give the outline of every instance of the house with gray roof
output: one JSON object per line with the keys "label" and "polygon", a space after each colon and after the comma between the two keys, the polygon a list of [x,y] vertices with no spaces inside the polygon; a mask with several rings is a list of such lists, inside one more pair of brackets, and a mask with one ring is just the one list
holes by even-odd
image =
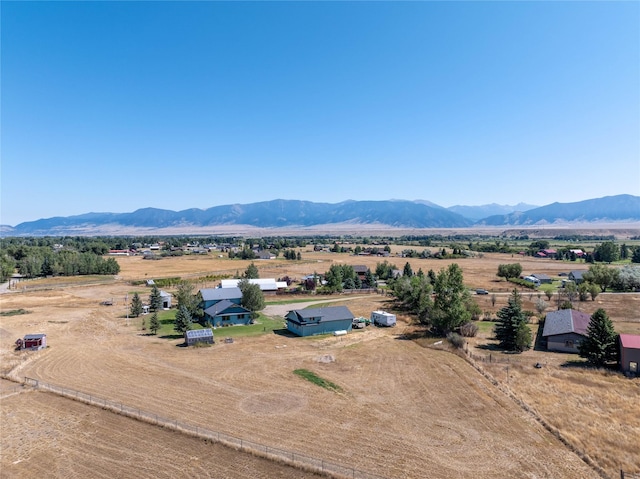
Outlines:
{"label": "house with gray roof", "polygon": [[533,274],[530,275],[530,276],[537,279],[538,280],[540,284],[551,284],[552,282],[552,278],[545,274],[537,273]]}
{"label": "house with gray roof", "polygon": [[234,303],[241,304],[242,294],[241,289],[237,287],[221,288],[211,288],[201,289],[199,293],[201,297],[201,308],[204,310],[217,303],[224,300],[228,300]]}
{"label": "house with gray roof", "polygon": [[298,336],[307,336],[333,333],[337,331],[351,331],[354,316],[346,306],[337,306],[333,307],[313,308],[295,310],[289,311],[285,317],[287,324],[287,329]]}
{"label": "house with gray roof", "polygon": [[576,285],[581,283],[584,281],[583,274],[588,272],[585,270],[574,270],[569,273],[568,278],[573,281],[574,281]]}
{"label": "house with gray roof", "polygon": [[578,353],[578,347],[581,341],[587,337],[587,329],[590,322],[590,316],[586,313],[571,309],[566,309],[551,312],[546,315],[542,337],[547,341],[547,350],[552,351],[574,353]]}

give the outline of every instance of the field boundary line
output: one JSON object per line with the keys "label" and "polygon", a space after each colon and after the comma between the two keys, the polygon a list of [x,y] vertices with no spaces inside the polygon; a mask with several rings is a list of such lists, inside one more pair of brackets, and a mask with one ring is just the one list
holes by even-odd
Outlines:
{"label": "field boundary line", "polygon": [[92,406],[96,406],[101,408],[129,418],[175,431],[187,435],[215,443],[268,460],[282,463],[301,470],[339,479],[386,479],[382,476],[359,470],[352,467],[344,466],[330,461],[283,449],[277,448],[217,431],[171,419],[117,402],[69,388],[58,386],[36,379],[25,376],[22,384],[31,388],[47,392]]}
{"label": "field boundary line", "polygon": [[470,352],[462,350],[463,355],[457,354],[460,356],[482,375],[501,392],[532,417],[572,452],[578,456],[582,461],[590,467],[603,479],[612,479],[601,466],[600,466],[589,456],[577,447],[562,434],[560,430],[547,421],[539,412],[519,397],[509,388],[504,386],[501,382],[496,379],[479,364]]}

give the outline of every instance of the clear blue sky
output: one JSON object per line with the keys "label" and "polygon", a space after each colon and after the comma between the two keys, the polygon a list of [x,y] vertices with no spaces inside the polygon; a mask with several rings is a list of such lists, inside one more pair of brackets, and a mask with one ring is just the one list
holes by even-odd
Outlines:
{"label": "clear blue sky", "polygon": [[129,212],[145,206],[175,210],[284,198],[334,203],[346,200],[425,199],[443,206],[463,205],[570,202],[616,194],[640,195],[640,2],[622,2],[31,2],[1,1],[1,223],[11,225],[42,218],[97,212]]}

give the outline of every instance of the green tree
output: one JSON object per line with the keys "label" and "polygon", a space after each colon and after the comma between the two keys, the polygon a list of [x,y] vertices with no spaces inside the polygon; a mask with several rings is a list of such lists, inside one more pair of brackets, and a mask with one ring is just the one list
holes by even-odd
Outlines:
{"label": "green tree", "polygon": [[133,294],[133,295],[130,307],[130,313],[132,317],[139,317],[143,310],[143,306],[142,301],[138,293],[137,292]]}
{"label": "green tree", "polygon": [[409,277],[413,276],[413,271],[411,266],[409,262],[406,262],[406,263],[403,270],[403,276],[405,276]]}
{"label": "green tree", "polygon": [[463,279],[462,270],[457,264],[453,263],[446,269],[442,269],[438,274],[434,286],[435,297],[434,300],[433,310],[430,316],[433,329],[439,334],[445,335],[471,319],[471,314],[467,309],[465,305],[468,300],[469,292],[464,286]]}
{"label": "green tree", "polygon": [[198,320],[204,316],[204,312],[200,307],[200,298],[198,294],[194,292],[194,288],[193,284],[187,281],[181,281],[178,285],[176,293],[177,307],[184,306],[186,307],[193,319]]}
{"label": "green tree", "polygon": [[177,311],[175,318],[174,329],[176,332],[183,333],[187,331],[192,329],[192,318],[188,310],[185,306],[180,306]]}
{"label": "green tree", "polygon": [[608,241],[596,246],[593,253],[595,261],[610,263],[617,261],[619,258],[619,253],[620,251],[613,241]]}
{"label": "green tree", "polygon": [[264,309],[265,305],[264,294],[260,289],[259,285],[249,283],[248,279],[243,279],[237,284],[242,293],[241,305],[252,312],[254,316],[257,311]]}
{"label": "green tree", "polygon": [[592,314],[587,331],[587,336],[578,346],[580,356],[586,359],[589,364],[600,367],[617,359],[617,336],[615,332],[614,327],[605,310],[600,308]]}
{"label": "green tree", "polygon": [[160,328],[160,321],[159,321],[157,313],[154,312],[151,317],[150,319],[149,326],[150,331],[155,335]]}
{"label": "green tree", "polygon": [[398,302],[400,307],[417,316],[419,321],[424,324],[430,324],[429,317],[429,313],[433,306],[432,295],[433,288],[427,277],[413,276],[403,276],[394,281],[392,287],[392,291]]}
{"label": "green tree", "polygon": [[602,293],[616,281],[618,273],[618,269],[599,264],[592,264],[587,272],[583,274],[583,280],[596,284],[600,286]]}
{"label": "green tree", "polygon": [[518,262],[513,264],[502,264],[498,266],[498,270],[497,275],[499,277],[504,277],[505,279],[516,278],[520,276],[522,272],[522,267]]}
{"label": "green tree", "polygon": [[0,282],[5,282],[9,280],[14,272],[16,264],[14,259],[6,254],[2,254],[0,257]]}
{"label": "green tree", "polygon": [[512,294],[509,298],[508,305],[500,309],[497,313],[498,321],[494,329],[496,338],[499,342],[501,348],[508,351],[516,351],[521,352],[530,348],[532,339],[530,330],[527,324],[527,319],[522,309],[521,297],[515,288]]}
{"label": "green tree", "polygon": [[640,263],[640,246],[636,246],[633,250],[631,258],[631,262],[634,263]]}
{"label": "green tree", "polygon": [[153,284],[149,299],[150,310],[153,312],[161,310],[163,305],[162,298],[159,290],[156,285]]}
{"label": "green tree", "polygon": [[259,278],[259,274],[258,269],[253,262],[246,268],[246,269],[243,275],[243,278],[248,279],[255,279]]}

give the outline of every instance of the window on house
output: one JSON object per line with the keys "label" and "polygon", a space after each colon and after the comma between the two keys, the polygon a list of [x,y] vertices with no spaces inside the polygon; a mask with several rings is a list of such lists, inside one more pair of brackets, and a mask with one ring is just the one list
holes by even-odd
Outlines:
{"label": "window on house", "polygon": [[565,340],[565,347],[572,348],[574,347],[574,342],[571,340]]}
{"label": "window on house", "polygon": [[238,314],[238,319],[243,319],[245,318],[245,314]]}

